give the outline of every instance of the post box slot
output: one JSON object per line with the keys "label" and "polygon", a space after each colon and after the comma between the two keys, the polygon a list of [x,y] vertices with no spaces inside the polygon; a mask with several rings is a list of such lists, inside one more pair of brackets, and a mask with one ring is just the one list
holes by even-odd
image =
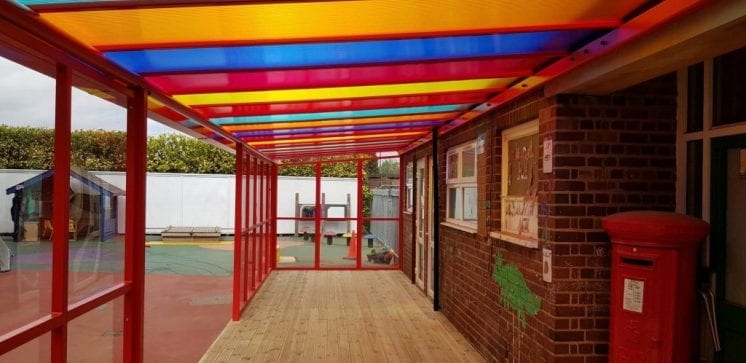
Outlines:
{"label": "post box slot", "polygon": [[654,264],[654,262],[650,260],[639,259],[635,258],[625,257],[621,257],[621,259],[622,263],[632,265],[646,267],[652,267]]}

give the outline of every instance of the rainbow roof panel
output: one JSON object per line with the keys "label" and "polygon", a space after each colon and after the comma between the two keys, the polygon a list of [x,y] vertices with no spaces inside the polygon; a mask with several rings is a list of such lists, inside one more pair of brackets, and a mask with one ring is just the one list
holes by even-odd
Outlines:
{"label": "rainbow roof panel", "polygon": [[[77,1],[17,0],[61,32],[98,51],[101,57],[145,80],[155,92],[195,111],[187,118],[161,104],[151,104],[151,110],[182,128],[187,127],[204,137],[219,139],[219,135],[204,126],[209,121],[236,142],[244,142],[272,158],[313,156],[401,150],[455,120],[481,114],[492,101],[511,94],[527,80],[545,80],[560,73],[553,69],[548,78],[545,71],[583,46],[665,1],[627,0],[623,1],[585,0],[466,0],[266,1],[129,0]],[[192,115],[201,115],[204,119],[195,122]]]}

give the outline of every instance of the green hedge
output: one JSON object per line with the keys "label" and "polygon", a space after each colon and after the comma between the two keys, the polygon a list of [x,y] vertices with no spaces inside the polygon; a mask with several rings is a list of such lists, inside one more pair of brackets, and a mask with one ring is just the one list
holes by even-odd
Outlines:
{"label": "green hedge", "polygon": [[[148,171],[155,172],[222,174],[233,174],[235,161],[233,154],[201,141],[184,135],[174,134],[164,134],[148,138]],[[0,169],[52,169],[54,155],[54,130],[46,128],[22,127],[15,127],[0,125]],[[126,133],[119,131],[91,130],[78,130],[71,133],[71,157],[73,165],[92,171],[124,171],[126,167]]]}

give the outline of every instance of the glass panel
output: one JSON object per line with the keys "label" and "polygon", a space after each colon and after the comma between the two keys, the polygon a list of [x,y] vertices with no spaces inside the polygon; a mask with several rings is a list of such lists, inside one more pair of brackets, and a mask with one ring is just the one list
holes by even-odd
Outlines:
{"label": "glass panel", "polygon": [[687,141],[687,199],[686,204],[687,214],[693,216],[700,218],[702,217],[702,178],[703,156],[703,144],[702,140]]}
{"label": "glass panel", "polygon": [[406,181],[405,183],[406,187],[406,191],[405,210],[411,212],[413,209],[413,191],[414,173],[414,169],[413,162],[408,162],[406,165]]}
{"label": "glass panel", "polygon": [[477,204],[478,206],[477,197],[477,187],[464,187],[463,190],[463,221],[477,221]]}
{"label": "glass panel", "polygon": [[0,363],[38,362],[51,362],[51,333],[47,333],[28,342],[13,350],[0,356]]}
{"label": "glass panel", "polygon": [[703,114],[704,110],[703,106],[704,94],[704,63],[699,63],[688,67],[687,100],[687,132],[691,132],[702,131],[703,127]]}
{"label": "glass panel", "polygon": [[426,201],[425,192],[425,164],[424,159],[420,159],[422,160],[418,160],[417,179],[417,193],[418,197],[417,214],[417,227],[418,235],[422,235],[424,231],[425,205],[425,199]]}
{"label": "glass panel", "polygon": [[462,198],[462,188],[455,187],[448,189],[448,211],[448,218],[460,220],[462,217],[462,207],[463,203]]}
{"label": "glass panel", "polygon": [[124,98],[107,88],[95,84],[76,82],[72,95],[72,130],[70,193],[69,201],[70,212],[67,233],[69,240],[69,302],[75,302],[123,281],[124,251],[124,202],[126,185],[126,132],[127,116]]}
{"label": "glass panel", "polygon": [[313,267],[315,263],[315,255],[314,236],[316,209],[316,189],[315,164],[278,166],[277,218],[291,218],[277,221],[277,242],[279,257],[278,267]]}
{"label": "glass panel", "polygon": [[353,243],[353,232],[357,233],[357,186],[358,182],[357,173],[357,161],[350,162],[326,162],[321,164],[321,217],[326,219],[321,220],[320,251],[320,266],[325,267],[352,267],[356,265],[357,252],[356,247]]}
{"label": "glass panel", "polygon": [[462,154],[463,156],[462,163],[462,177],[465,178],[476,177],[476,156],[474,147],[465,148]]}
{"label": "glass panel", "polygon": [[399,210],[399,158],[386,159],[368,160],[364,162],[363,166],[365,171],[363,181],[363,216],[365,217],[398,218]]}
{"label": "glass panel", "polygon": [[168,244],[155,244],[146,249],[144,356],[144,362],[198,362],[223,329],[230,319],[233,281],[233,252],[232,245],[213,244],[200,245]]}
{"label": "glass panel", "polygon": [[[0,58],[0,137],[0,178],[3,188],[13,191],[12,196],[5,196],[8,204],[0,210],[0,221],[3,225],[3,231],[13,231],[12,236],[3,236],[0,240],[0,269],[7,272],[0,274],[0,293],[2,297],[0,304],[0,335],[47,315],[51,312],[51,277],[52,245],[49,241],[49,235],[44,234],[44,220],[49,220],[53,214],[52,171],[54,156],[55,79],[31,70],[4,58]],[[27,353],[15,353],[23,356]],[[14,360],[19,362],[28,360]]]}
{"label": "glass panel", "polygon": [[509,156],[508,177],[508,195],[513,196],[522,196],[535,195],[538,184],[538,134],[526,136],[508,141]]}
{"label": "glass panel", "polygon": [[363,260],[363,267],[373,268],[390,267],[396,267],[398,263],[399,240],[398,221],[389,221],[369,220],[370,229],[368,233],[362,237],[364,255]]}
{"label": "glass panel", "polygon": [[417,279],[423,282],[424,278],[424,265],[425,267],[424,260],[424,244],[422,243],[417,243],[417,255],[418,253],[417,259],[418,257],[417,264],[418,262]]}
{"label": "glass panel", "polygon": [[124,298],[120,297],[110,302],[104,304],[73,320],[68,325],[68,362],[121,362],[123,358],[123,320]]}
{"label": "glass panel", "polygon": [[502,198],[502,207],[505,211],[501,229],[506,232],[533,239],[538,237],[538,215],[537,196],[539,171],[538,166],[538,134],[533,134],[508,141],[508,156],[507,195]]}
{"label": "glass panel", "polygon": [[746,260],[746,225],[746,185],[746,149],[729,149],[727,156],[727,191],[728,201],[726,208],[726,235],[725,288],[725,301],[746,308],[746,279],[742,278],[746,275],[746,264],[742,263]]}
{"label": "glass panel", "polygon": [[453,152],[455,153],[449,153],[447,156],[447,167],[448,169],[447,174],[447,178],[450,179],[458,178],[459,177],[458,172],[458,162],[459,156],[457,152]]}
{"label": "glass panel", "polygon": [[742,48],[714,59],[714,80],[713,125],[718,126],[746,121],[746,102],[743,102],[743,95],[746,94],[746,70],[743,66],[746,62],[746,48]]}

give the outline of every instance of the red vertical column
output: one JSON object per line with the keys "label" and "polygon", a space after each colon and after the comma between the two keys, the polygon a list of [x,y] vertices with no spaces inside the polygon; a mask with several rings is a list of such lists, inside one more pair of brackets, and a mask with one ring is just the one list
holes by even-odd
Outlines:
{"label": "red vertical column", "polygon": [[278,181],[277,174],[277,165],[272,163],[270,174],[271,185],[270,190],[270,243],[273,248],[272,253],[272,268],[275,269],[277,268],[277,200],[277,185]]}
{"label": "red vertical column", "polygon": [[256,196],[255,203],[257,216],[256,221],[256,226],[257,244],[259,249],[257,257],[259,262],[257,273],[259,286],[264,279],[265,247],[262,232],[262,224],[263,220],[262,211],[262,178],[263,162],[259,161],[257,164],[256,183]]}
{"label": "red vertical column", "polygon": [[258,175],[258,198],[259,222],[258,229],[259,239],[262,250],[260,257],[262,261],[261,270],[261,280],[264,281],[266,274],[266,267],[267,261],[266,257],[267,253],[267,248],[264,231],[265,230],[264,207],[264,173],[265,165],[262,161],[259,166]]}
{"label": "red vertical column", "polygon": [[130,284],[131,288],[125,296],[124,339],[124,362],[132,362],[139,363],[143,361],[145,256],[145,217],[146,195],[147,139],[147,96],[144,89],[138,87],[128,102],[127,138],[126,209],[125,244],[125,282]]}
{"label": "red vertical column", "polygon": [[320,162],[315,162],[315,195],[314,232],[314,246],[315,244],[314,257],[315,258],[314,267],[316,270],[320,269],[320,234],[321,198],[321,166]]}
{"label": "red vertical column", "polygon": [[[57,231],[67,231],[69,215],[69,198],[71,127],[71,71],[66,65],[58,65],[56,73],[56,90],[54,155],[53,205],[54,210],[52,224]],[[51,306],[53,314],[66,314],[68,306],[68,264],[69,254],[67,233],[56,233],[53,237],[52,260],[52,302]],[[67,325],[66,323],[52,330],[52,337],[51,354],[53,362],[65,362],[67,354]]]}
{"label": "red vertical column", "polygon": [[403,242],[402,244],[403,236],[402,222],[403,220],[403,212],[405,208],[405,202],[408,195],[406,188],[407,177],[406,172],[406,165],[403,158],[400,157],[399,160],[400,171],[399,172],[399,209],[397,225],[398,244],[397,253],[399,257],[397,262],[398,264],[398,269],[402,270],[403,246]]}
{"label": "red vertical column", "polygon": [[264,163],[262,170],[262,234],[265,247],[265,259],[264,270],[265,276],[269,274],[272,259],[271,256],[273,249],[270,243],[269,234],[269,193],[269,163]]}
{"label": "red vertical column", "polygon": [[252,253],[253,259],[251,288],[253,292],[256,288],[256,283],[259,276],[259,272],[258,268],[260,261],[259,255],[260,249],[257,242],[257,232],[256,228],[258,216],[257,215],[257,180],[258,160],[254,159],[252,166],[253,171],[251,175],[253,180],[252,185],[252,221],[251,225],[252,229]]}
{"label": "red vertical column", "polygon": [[243,223],[243,199],[244,189],[243,185],[244,157],[243,144],[236,144],[235,163],[235,186],[234,243],[233,299],[232,316],[233,321],[238,321],[240,317],[240,313],[242,305],[241,279],[243,266],[241,262],[242,251]]}
{"label": "red vertical column", "polygon": [[242,268],[243,278],[243,297],[244,301],[248,300],[250,289],[250,280],[252,276],[250,271],[253,267],[253,258],[251,255],[251,234],[248,230],[251,226],[249,208],[251,208],[250,200],[251,172],[252,159],[250,154],[246,154],[244,162],[245,187],[243,195],[246,208],[246,212],[244,216],[244,224],[247,230],[243,236],[244,256],[244,267]]}
{"label": "red vertical column", "polygon": [[363,160],[357,160],[357,177],[358,181],[357,186],[357,237],[356,241],[353,242],[357,244],[356,269],[361,269],[362,267],[361,253],[362,249],[362,242],[364,234],[363,229],[363,223],[364,219],[363,210],[363,186],[364,182],[363,175]]}

